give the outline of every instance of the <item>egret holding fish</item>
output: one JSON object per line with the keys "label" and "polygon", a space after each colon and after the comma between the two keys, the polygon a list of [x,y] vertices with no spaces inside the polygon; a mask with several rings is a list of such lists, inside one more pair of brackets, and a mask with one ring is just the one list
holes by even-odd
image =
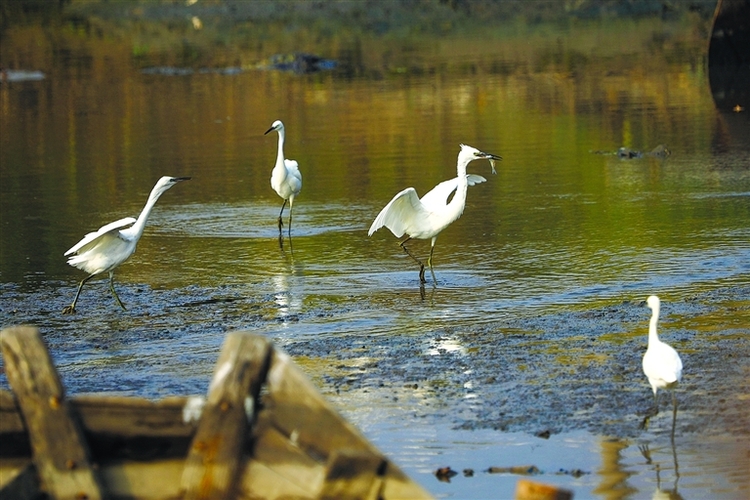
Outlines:
{"label": "egret holding fish", "polygon": [[[483,152],[473,147],[461,144],[457,160],[457,177],[440,183],[420,199],[415,189],[411,186],[399,192],[381,211],[375,219],[368,232],[368,237],[385,225],[399,239],[406,233],[407,238],[400,242],[400,245],[408,255],[420,265],[420,282],[425,283],[425,265],[409,251],[405,244],[413,238],[420,239],[431,239],[431,248],[427,264],[430,269],[434,284],[437,284],[432,263],[434,248],[438,234],[461,216],[465,207],[468,187],[487,181],[483,176],[465,173],[468,165],[473,160],[489,159],[493,174],[495,173],[495,162],[503,159],[499,156]],[[448,198],[455,192],[449,203]]]}

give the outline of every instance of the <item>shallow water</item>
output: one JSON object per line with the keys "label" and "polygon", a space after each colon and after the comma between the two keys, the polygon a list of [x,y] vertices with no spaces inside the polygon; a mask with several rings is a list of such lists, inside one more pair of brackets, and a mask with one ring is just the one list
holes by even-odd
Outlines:
{"label": "shallow water", "polygon": [[[45,66],[45,80],[0,84],[0,188],[1,196],[0,323],[34,323],[41,328],[70,393],[108,391],[151,397],[205,392],[224,333],[238,328],[264,333],[290,352],[334,404],[388,455],[437,496],[454,498],[511,496],[517,476],[482,472],[492,466],[535,465],[544,473],[537,479],[573,489],[577,497],[640,498],[676,488],[683,497],[742,498],[750,492],[746,466],[750,445],[748,402],[750,231],[750,129],[745,115],[717,111],[700,64],[612,67],[606,62],[575,70],[553,65],[530,70],[476,40],[483,50],[464,54],[459,70],[372,72],[353,78],[335,71],[306,75],[269,71],[175,75],[145,74],[128,61],[114,65],[104,53],[74,47],[66,64]],[[367,238],[369,224],[394,193],[410,185],[422,193],[454,174],[459,142],[505,157],[493,176],[486,161],[468,167],[488,181],[470,188],[465,214],[438,238],[434,259],[438,284],[420,287],[416,267],[386,228]],[[62,253],[88,231],[117,218],[137,213],[160,175],[193,176],[161,197],[135,256],[117,271],[115,284],[129,311],[120,311],[102,278],[85,285],[75,317],[61,315],[83,274],[66,265]],[[652,396],[640,367],[649,313],[641,301],[654,292],[663,298],[661,335],[681,353],[685,364],[674,448],[669,438],[671,412],[663,394],[662,412],[647,432],[637,428]],[[280,250],[275,222],[281,203],[267,184],[276,152],[276,136],[262,134],[277,117],[287,126],[286,156],[299,160],[305,184],[294,208],[293,238]],[[671,157],[623,160],[612,154],[621,146],[646,151],[667,144]],[[449,483],[438,482],[431,472],[446,465],[460,473]],[[437,53],[430,65],[454,67],[456,56]],[[426,259],[430,243],[414,242],[410,248]]]}

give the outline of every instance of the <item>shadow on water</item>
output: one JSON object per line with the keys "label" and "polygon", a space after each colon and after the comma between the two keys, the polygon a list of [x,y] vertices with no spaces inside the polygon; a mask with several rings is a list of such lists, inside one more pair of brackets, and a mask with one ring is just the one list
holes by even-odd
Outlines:
{"label": "shadow on water", "polygon": [[[99,3],[70,5],[74,20],[55,14],[45,22],[18,22],[3,30],[0,57],[4,66],[40,68],[45,78],[0,83],[0,324],[38,324],[70,393],[105,391],[153,398],[205,392],[225,332],[242,328],[263,333],[287,350],[335,405],[411,475],[440,497],[490,497],[513,490],[517,475],[486,470],[534,464],[543,481],[573,489],[578,497],[630,498],[670,491],[690,497],[735,498],[750,491],[744,464],[750,440],[745,390],[749,366],[750,178],[746,115],[717,111],[702,63],[710,18],[693,13],[663,13],[634,20],[582,15],[546,22],[546,13],[478,27],[460,2],[435,3],[413,22],[425,23],[419,35],[402,27],[405,19],[378,8],[356,14],[356,3],[336,3],[345,29],[316,34],[312,24],[278,30],[274,20],[246,30],[255,2],[238,2],[235,23],[214,14],[218,4],[198,3],[201,30],[170,17],[169,5],[143,5],[139,16],[114,17]],[[434,258],[437,286],[419,287],[418,269],[386,229],[366,237],[371,220],[395,193],[410,185],[422,193],[454,174],[459,142],[503,155],[496,177],[488,175],[486,162],[468,168],[489,180],[470,189],[464,215],[438,237]],[[102,279],[92,280],[82,294],[76,316],[61,316],[81,277],[61,255],[88,230],[138,211],[154,180],[163,174],[192,176],[194,180],[159,201],[135,256],[115,273],[118,292],[130,309],[121,312]],[[663,297],[662,335],[679,351],[685,364],[674,441],[670,443],[671,413],[662,410],[646,432],[637,427],[653,400],[641,368],[649,313],[641,302],[652,292]],[[306,182],[294,207],[293,249],[277,245],[279,200],[268,185],[276,147],[261,134],[278,117],[287,125],[287,155],[298,160]],[[305,74],[256,69],[258,60],[310,48],[341,63],[334,69]],[[666,143],[672,155],[617,157],[617,150],[647,151]],[[432,473],[442,466],[475,472],[440,483]],[[367,28],[343,22],[354,14],[379,18]],[[140,71],[157,66],[193,69],[185,74]],[[413,242],[414,255],[426,260],[430,242]],[[200,71],[201,67],[240,67],[236,72]],[[239,43],[249,32],[263,38],[263,43]],[[474,7],[505,9],[507,2],[478,3]]]}

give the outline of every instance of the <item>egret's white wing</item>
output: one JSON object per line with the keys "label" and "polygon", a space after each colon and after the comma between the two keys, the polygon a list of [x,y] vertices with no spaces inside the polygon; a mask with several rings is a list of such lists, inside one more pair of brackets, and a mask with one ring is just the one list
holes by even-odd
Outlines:
{"label": "egret's white wing", "polygon": [[292,193],[297,194],[300,192],[302,185],[302,176],[299,170],[299,166],[296,160],[285,159],[284,163],[287,170],[287,181],[291,189]]}
{"label": "egret's white wing", "polygon": [[467,174],[467,178],[468,184],[469,186],[473,186],[480,183],[486,182],[486,178],[482,176],[474,174]]}
{"label": "egret's white wing", "polygon": [[411,187],[403,190],[396,195],[380,212],[372,224],[368,232],[368,236],[370,236],[379,229],[384,226],[389,228],[396,237],[402,237],[415,220],[421,217],[426,217],[429,213],[422,204],[415,189]]}
{"label": "egret's white wing", "polygon": [[[440,183],[422,197],[421,202],[428,210],[445,206],[448,198],[457,188],[459,178],[455,176],[455,178],[444,181]],[[473,174],[469,174],[466,176],[468,185],[472,186],[479,183],[486,182],[485,178],[481,176]]]}
{"label": "egret's white wing", "polygon": [[135,223],[136,219],[132,217],[127,217],[122,219],[112,222],[101,227],[98,231],[89,233],[84,236],[84,238],[71,248],[64,253],[65,256],[76,253],[86,246],[107,234],[118,231]]}

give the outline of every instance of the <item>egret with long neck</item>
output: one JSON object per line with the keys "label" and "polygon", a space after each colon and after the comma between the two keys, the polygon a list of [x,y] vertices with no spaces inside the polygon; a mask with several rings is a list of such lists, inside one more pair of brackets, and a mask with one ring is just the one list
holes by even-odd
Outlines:
{"label": "egret with long neck", "polygon": [[[461,216],[465,207],[468,187],[486,181],[485,177],[466,173],[467,166],[472,160],[489,159],[494,174],[494,162],[503,158],[496,155],[482,152],[475,148],[461,144],[457,160],[457,177],[440,183],[420,199],[413,187],[406,188],[397,194],[381,211],[373,222],[368,232],[369,236],[382,227],[387,227],[399,239],[406,233],[407,238],[400,242],[400,245],[408,255],[420,265],[420,282],[425,283],[425,265],[404,246],[410,239],[431,239],[430,255],[427,261],[435,285],[436,281],[432,263],[435,244],[438,234]],[[451,201],[447,201],[450,195],[455,192]]]}
{"label": "egret with long neck", "polygon": [[658,402],[657,393],[658,389],[672,389],[673,413],[673,434],[676,419],[677,403],[674,390],[681,379],[683,366],[679,355],[674,348],[660,340],[657,333],[657,327],[660,311],[660,298],[652,294],[647,300],[647,306],[653,310],[649,325],[648,344],[642,363],[643,370],[653,391],[654,399],[654,411],[647,416],[643,423],[643,427],[647,426],[649,417],[658,413]]}
{"label": "egret with long neck", "polygon": [[90,274],[79,283],[75,297],[71,305],[64,308],[62,313],[67,314],[76,313],[75,307],[83,286],[88,281],[95,276],[105,272],[109,273],[109,283],[111,292],[121,307],[126,309],[116,292],[113,283],[113,275],[116,268],[132,256],[142,235],[148,218],[156,202],[163,193],[179,182],[191,179],[187,177],[175,177],[163,176],[156,184],[152,190],[144,207],[137,219],[131,217],[127,217],[103,226],[97,231],[89,233],[80,241],[66,252],[63,256],[70,256],[67,263]]}
{"label": "egret with long neck", "polygon": [[271,185],[274,190],[284,201],[281,208],[278,219],[279,235],[279,242],[282,242],[283,211],[288,200],[290,206],[289,215],[289,225],[288,230],[290,239],[291,237],[292,213],[294,200],[299,193],[302,187],[302,178],[297,161],[284,158],[285,127],[280,120],[276,120],[264,135],[274,131],[278,131],[278,146],[276,162],[271,175]]}

